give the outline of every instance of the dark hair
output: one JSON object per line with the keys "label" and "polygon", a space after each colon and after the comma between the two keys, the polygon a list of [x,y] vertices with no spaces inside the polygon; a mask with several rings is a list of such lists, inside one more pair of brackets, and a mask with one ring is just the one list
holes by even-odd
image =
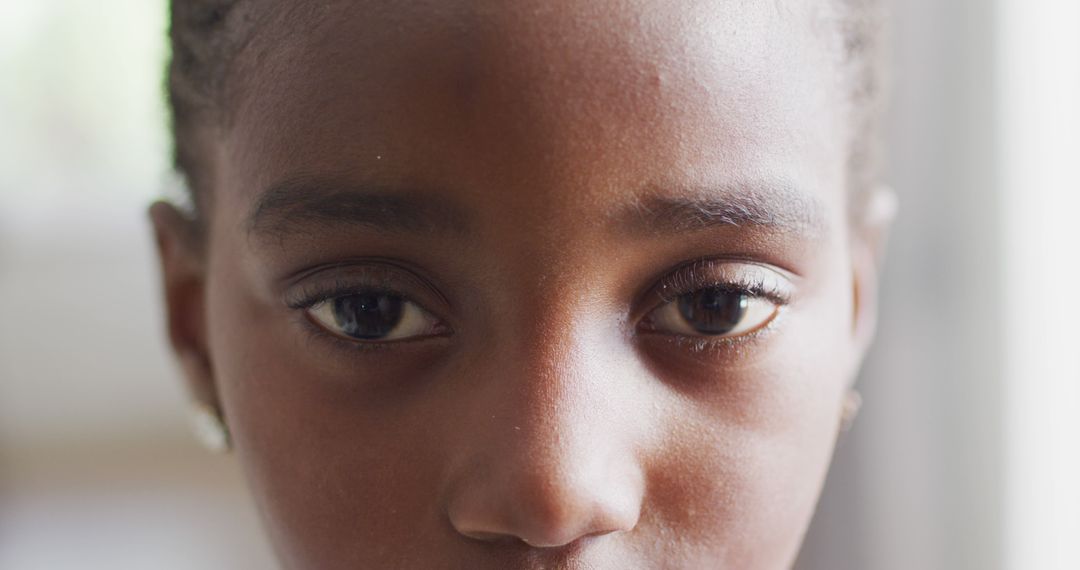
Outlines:
{"label": "dark hair", "polygon": [[251,0],[171,0],[169,33],[172,55],[168,67],[166,81],[173,139],[173,165],[183,178],[189,192],[195,217],[199,217],[210,197],[211,176],[204,153],[207,145],[225,123],[227,79],[234,60],[249,40],[256,27]]}
{"label": "dark hair", "polygon": [[[252,0],[172,0],[170,35],[172,56],[168,69],[167,84],[174,144],[174,165],[186,183],[196,218],[205,208],[210,196],[210,176],[203,153],[207,143],[225,123],[227,78],[234,61],[249,40],[257,24]],[[837,0],[839,11],[836,23],[842,42],[842,64],[851,81],[850,103],[854,117],[849,159],[850,194],[854,212],[861,209],[863,199],[878,181],[880,166],[880,117],[883,104],[882,20],[880,0]]]}
{"label": "dark hair", "polygon": [[853,116],[848,160],[849,194],[851,215],[856,216],[862,211],[868,198],[881,180],[883,164],[883,147],[882,118],[886,102],[888,77],[885,18],[883,0],[840,0],[840,14],[838,25],[842,42],[843,64],[850,79],[849,103]]}

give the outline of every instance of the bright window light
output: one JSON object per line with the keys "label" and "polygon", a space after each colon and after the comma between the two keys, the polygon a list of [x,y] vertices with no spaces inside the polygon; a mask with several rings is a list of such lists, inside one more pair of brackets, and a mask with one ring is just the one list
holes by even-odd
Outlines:
{"label": "bright window light", "polygon": [[1006,569],[1073,570],[1080,568],[1080,292],[1080,119],[1080,3],[1075,0],[1001,0],[1001,63],[1002,163],[1006,293],[1004,299],[1007,376],[1005,391],[1006,437]]}

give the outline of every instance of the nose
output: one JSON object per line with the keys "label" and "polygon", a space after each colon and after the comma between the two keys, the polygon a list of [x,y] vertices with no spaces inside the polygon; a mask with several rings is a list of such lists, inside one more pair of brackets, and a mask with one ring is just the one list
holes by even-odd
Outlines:
{"label": "nose", "polygon": [[620,398],[612,385],[611,370],[599,375],[584,375],[578,364],[562,366],[559,373],[536,374],[488,384],[489,390],[476,401],[485,410],[500,410],[494,415],[477,411],[476,431],[469,435],[473,452],[456,479],[446,508],[453,528],[467,538],[486,541],[519,541],[536,548],[564,547],[584,538],[633,530],[639,521],[644,495],[644,475],[633,448],[638,423],[631,421],[634,398]]}
{"label": "nose", "polygon": [[601,457],[573,456],[556,456],[552,453],[525,449],[517,453],[517,458],[501,457],[500,465],[491,467],[487,473],[479,473],[451,502],[449,510],[450,520],[457,532],[469,538],[486,541],[518,540],[532,547],[551,548],[569,545],[582,538],[632,530],[637,525],[641,504],[641,481],[635,473],[616,469]]}

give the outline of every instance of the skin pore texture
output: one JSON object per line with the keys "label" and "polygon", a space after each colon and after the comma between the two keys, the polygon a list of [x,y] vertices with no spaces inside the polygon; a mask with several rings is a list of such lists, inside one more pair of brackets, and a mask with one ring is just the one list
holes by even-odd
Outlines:
{"label": "skin pore texture", "polygon": [[[260,11],[258,27],[231,67],[225,120],[206,134],[202,169],[213,195],[203,201],[200,227],[163,202],[152,208],[164,275],[170,336],[194,397],[220,410],[283,567],[293,569],[412,568],[790,568],[808,525],[832,454],[844,401],[874,328],[875,253],[882,228],[851,222],[848,191],[851,115],[837,36],[819,3],[585,1],[441,2],[283,2]],[[357,339],[335,328],[334,298],[382,293],[407,304],[413,333],[388,340]],[[715,288],[746,290],[747,321],[741,334],[707,336],[685,328],[677,300]]]}

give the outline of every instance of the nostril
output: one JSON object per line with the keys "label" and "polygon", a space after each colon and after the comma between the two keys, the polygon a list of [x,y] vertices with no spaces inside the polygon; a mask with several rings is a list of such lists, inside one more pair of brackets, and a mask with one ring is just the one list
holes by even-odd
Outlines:
{"label": "nostril", "polygon": [[604,530],[582,534],[574,532],[562,535],[552,534],[533,534],[523,533],[519,535],[492,532],[459,530],[459,534],[480,542],[493,543],[520,543],[532,548],[541,548],[550,549],[570,546],[590,538],[597,537],[620,531],[612,530]]}
{"label": "nostril", "polygon": [[640,495],[636,493],[605,493],[594,487],[590,489],[560,487],[556,493],[550,486],[545,493],[529,492],[500,492],[491,487],[484,486],[476,489],[477,494],[467,497],[471,493],[459,495],[449,506],[448,512],[450,523],[459,534],[474,540],[491,543],[514,542],[536,548],[562,548],[585,539],[632,530],[636,526],[640,512]]}
{"label": "nostril", "polygon": [[533,539],[523,536],[519,539],[530,547],[537,548],[558,548],[567,547],[581,542],[593,537],[597,537],[621,531],[611,530],[603,530],[584,534],[576,535],[565,538],[541,538]]}
{"label": "nostril", "polygon": [[494,545],[500,544],[538,549],[556,549],[575,548],[584,544],[588,539],[609,534],[609,531],[600,531],[573,537],[567,540],[559,539],[554,540],[539,538],[532,539],[528,536],[518,536],[507,534],[484,532],[460,532],[459,533],[473,540]]}
{"label": "nostril", "polygon": [[625,533],[635,528],[645,501],[644,472],[636,454],[609,437],[597,437],[598,431],[575,426],[571,429],[551,429],[543,424],[529,428],[524,440],[517,436],[508,442],[497,440],[456,468],[448,480],[440,502],[447,521],[456,533],[471,540],[492,543],[506,542],[537,549],[550,549],[599,544],[596,539],[616,533]]}
{"label": "nostril", "polygon": [[536,502],[527,510],[519,511],[515,526],[519,538],[528,545],[539,548],[552,548],[563,547],[588,537],[596,537],[631,530],[636,525],[639,509],[620,504],[616,497],[604,496],[597,492],[592,494],[563,496],[561,501],[547,502]]}
{"label": "nostril", "polygon": [[[482,542],[496,543],[499,542],[518,542],[519,538],[508,534],[504,534],[495,532],[479,531],[457,528],[458,525],[454,525],[459,534],[471,539]],[[527,544],[527,541],[520,540]]]}

